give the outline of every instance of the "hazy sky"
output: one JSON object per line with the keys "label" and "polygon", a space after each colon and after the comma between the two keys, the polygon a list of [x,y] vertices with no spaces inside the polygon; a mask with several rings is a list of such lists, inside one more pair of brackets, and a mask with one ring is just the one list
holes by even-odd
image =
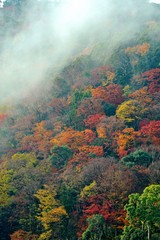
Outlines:
{"label": "hazy sky", "polygon": [[[116,0],[59,0],[60,4],[49,3],[49,8],[46,3],[43,8],[36,9],[36,4],[41,4],[34,0],[35,6],[31,0],[31,5],[24,9],[23,14],[23,26],[18,26],[14,29],[8,25],[4,38],[1,38],[0,47],[0,102],[13,98],[20,99],[28,93],[32,89],[37,89],[43,81],[46,86],[46,76],[48,69],[52,68],[52,70],[61,68],[67,64],[69,60],[76,51],[78,52],[78,47],[83,43],[89,44],[90,40],[95,37],[100,37],[108,33],[107,37],[111,38],[110,31],[115,32],[125,33],[129,35],[135,31],[145,14],[151,14],[146,11],[141,11],[141,14],[135,15],[137,10],[141,9],[135,6],[135,1],[133,0],[123,0],[119,2]],[[127,14],[132,14],[134,22],[126,21],[127,17]],[[139,6],[141,1],[136,1]],[[12,16],[12,10],[9,10],[11,15]],[[1,14],[4,9],[1,9],[0,15]],[[126,37],[124,33],[124,39]]]}
{"label": "hazy sky", "polygon": [[150,3],[155,3],[160,4],[160,0],[149,0]]}

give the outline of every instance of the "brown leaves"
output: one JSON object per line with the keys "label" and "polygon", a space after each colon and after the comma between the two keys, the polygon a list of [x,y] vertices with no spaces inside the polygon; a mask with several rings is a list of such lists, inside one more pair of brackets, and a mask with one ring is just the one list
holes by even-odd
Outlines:
{"label": "brown leaves", "polygon": [[67,128],[67,129],[63,131],[59,134],[58,134],[51,140],[51,144],[60,146],[65,145],[66,145],[70,148],[74,150],[78,149],[78,147],[82,146],[89,143],[93,142],[95,138],[95,133],[92,131],[88,129],[87,129],[84,131],[78,131],[74,130],[71,128]]}
{"label": "brown leaves", "polygon": [[150,48],[150,44],[148,43],[142,43],[144,44],[134,46],[132,47],[127,47],[129,48],[125,49],[125,53],[129,54],[133,54],[134,53],[138,55],[143,56],[147,54]]}
{"label": "brown leaves", "polygon": [[117,106],[123,102],[124,100],[123,94],[121,86],[120,86],[117,84],[111,84],[105,87],[101,86],[100,86],[96,88],[91,90],[92,96],[97,99],[101,99],[106,102],[111,104],[115,104],[113,105]]}

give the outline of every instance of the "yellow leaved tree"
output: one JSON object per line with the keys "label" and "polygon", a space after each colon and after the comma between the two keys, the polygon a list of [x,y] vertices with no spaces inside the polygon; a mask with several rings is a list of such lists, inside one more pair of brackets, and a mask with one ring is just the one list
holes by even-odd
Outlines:
{"label": "yellow leaved tree", "polygon": [[42,224],[44,228],[44,232],[39,236],[38,240],[41,240],[62,239],[63,235],[65,231],[65,224],[68,217],[68,215],[65,209],[56,198],[57,193],[56,192],[55,188],[51,186],[45,185],[43,189],[39,189],[35,195],[35,196],[39,201],[39,212],[40,212],[37,218]]}
{"label": "yellow leaved tree", "polygon": [[12,201],[12,197],[14,190],[15,190],[11,184],[12,177],[13,175],[13,171],[11,170],[7,170],[3,165],[2,163],[0,170],[0,206],[4,207],[5,206],[9,205]]}
{"label": "yellow leaved tree", "polygon": [[136,120],[140,120],[145,112],[145,110],[141,104],[140,105],[139,101],[133,100],[129,100],[125,102],[124,102],[120,105],[119,106],[117,109],[116,114],[117,117],[127,122],[132,122]]}
{"label": "yellow leaved tree", "polygon": [[96,187],[96,181],[94,180],[91,184],[84,187],[80,193],[80,198],[82,199],[86,199],[97,194]]}

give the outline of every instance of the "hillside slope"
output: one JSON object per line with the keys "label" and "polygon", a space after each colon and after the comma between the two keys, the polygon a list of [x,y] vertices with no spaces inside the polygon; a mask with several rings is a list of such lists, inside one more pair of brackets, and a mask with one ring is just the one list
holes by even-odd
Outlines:
{"label": "hillside slope", "polygon": [[0,152],[1,156],[0,169],[0,240],[12,239],[49,240],[74,240],[78,239],[115,240],[159,239],[160,229],[159,200],[160,190],[160,102],[160,27],[159,6],[155,5],[155,14],[145,16],[141,25],[129,36],[124,37],[118,36],[115,32],[108,40],[108,34],[94,37],[89,42],[85,40],[74,53],[67,64],[61,69],[55,77],[54,68],[49,69],[45,81],[19,101],[15,101],[11,104],[6,103],[0,106]]}

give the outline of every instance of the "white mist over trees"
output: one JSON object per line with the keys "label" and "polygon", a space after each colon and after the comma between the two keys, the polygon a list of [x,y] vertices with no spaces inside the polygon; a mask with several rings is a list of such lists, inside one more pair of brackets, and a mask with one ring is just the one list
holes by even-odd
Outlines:
{"label": "white mist over trees", "polygon": [[113,42],[113,46],[123,39],[130,37],[134,34],[147,16],[153,13],[151,7],[146,5],[146,1],[118,1],[103,0],[99,1],[95,0],[87,0],[45,1],[18,1],[6,1],[4,7],[0,13],[1,24],[0,37],[0,81],[1,85],[0,90],[0,102],[5,101],[13,98],[20,99],[24,97],[32,90],[36,91],[40,86],[47,85],[47,75],[50,70],[54,76],[70,61],[72,57],[76,55],[84,48],[94,44],[102,39],[109,39]]}
{"label": "white mist over trees", "polygon": [[135,240],[139,239],[158,240],[160,232],[160,216],[158,210],[160,206],[160,135],[160,35],[160,9],[158,4],[150,4],[148,0],[54,0],[6,0],[0,11],[0,240],[81,240],[95,239],[100,240]]}

